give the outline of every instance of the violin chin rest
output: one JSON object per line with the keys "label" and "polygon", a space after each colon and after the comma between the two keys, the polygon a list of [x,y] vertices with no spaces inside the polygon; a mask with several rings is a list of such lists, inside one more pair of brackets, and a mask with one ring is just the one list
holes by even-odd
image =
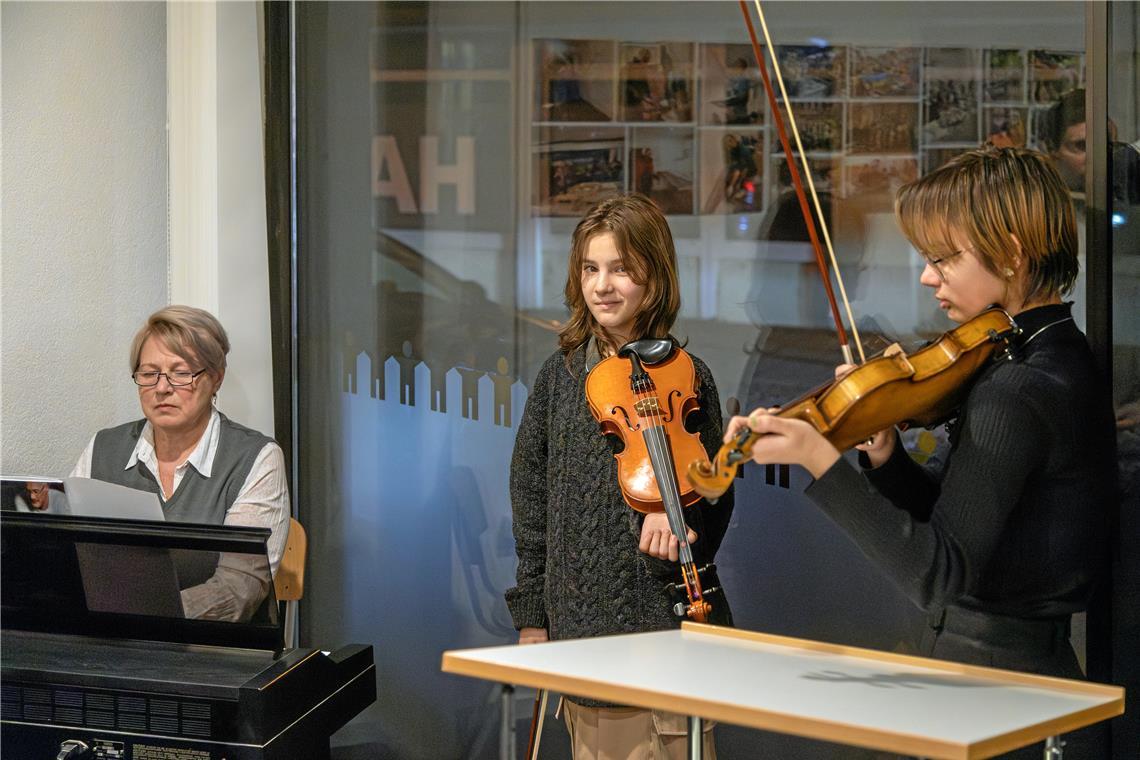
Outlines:
{"label": "violin chin rest", "polygon": [[667,359],[672,355],[675,345],[671,338],[654,339],[648,338],[629,342],[619,349],[618,356],[625,357],[631,354],[636,355],[642,364],[654,365]]}

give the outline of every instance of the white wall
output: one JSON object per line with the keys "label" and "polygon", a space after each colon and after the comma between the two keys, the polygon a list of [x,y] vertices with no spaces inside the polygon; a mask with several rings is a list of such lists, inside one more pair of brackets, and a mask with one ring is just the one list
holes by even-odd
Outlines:
{"label": "white wall", "polygon": [[171,302],[189,303],[215,312],[230,334],[232,348],[219,406],[233,418],[272,436],[273,428],[259,44],[256,3],[26,3],[5,1],[1,10],[3,224],[0,259],[0,472],[66,475],[90,436],[100,428],[138,417],[137,395],[128,377],[127,351],[131,337],[149,313]]}
{"label": "white wall", "polygon": [[218,33],[218,69],[225,74],[218,80],[219,254],[217,315],[226,327],[232,344],[227,377],[219,399],[220,406],[237,420],[272,437],[274,433],[267,230],[260,44],[257,18],[261,2],[222,2],[217,5]]}
{"label": "white wall", "polygon": [[273,432],[272,375],[265,198],[261,64],[258,23],[259,2],[178,2],[168,4],[168,69],[170,136],[171,301],[198,306],[216,315],[225,327],[231,342],[227,374],[218,399],[219,407],[234,420],[272,436]]}
{"label": "white wall", "polygon": [[165,6],[161,3],[4,3],[0,12],[0,66],[2,70],[2,229],[0,255],[0,471],[66,475],[94,430],[138,416],[137,394],[129,378],[127,350],[130,339],[147,314],[168,302],[167,250]]}

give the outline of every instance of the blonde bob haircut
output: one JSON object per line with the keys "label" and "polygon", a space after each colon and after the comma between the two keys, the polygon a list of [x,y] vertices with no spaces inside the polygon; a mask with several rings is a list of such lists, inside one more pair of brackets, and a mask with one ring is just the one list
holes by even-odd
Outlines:
{"label": "blonde bob haircut", "polygon": [[1009,279],[1007,271],[1027,267],[1026,291],[1023,300],[1027,303],[1066,294],[1074,284],[1078,271],[1078,244],[1075,217],[1069,191],[1049,158],[1042,153],[1022,148],[998,148],[988,145],[959,155],[936,170],[900,188],[895,205],[897,220],[905,236],[924,257],[935,259],[955,253],[954,237],[965,238],[987,270],[999,278]]}
{"label": "blonde bob haircut", "polygon": [[680,308],[680,298],[675,247],[669,226],[662,212],[654,202],[642,195],[630,194],[607,199],[594,206],[578,224],[572,236],[564,301],[571,315],[559,334],[559,346],[567,356],[593,337],[601,344],[616,350],[613,339],[591,314],[582,291],[583,265],[589,243],[595,236],[611,233],[623,265],[633,281],[645,288],[643,300],[635,316],[632,339],[661,338],[668,336]]}
{"label": "blonde bob haircut", "polygon": [[225,330],[216,318],[205,310],[183,305],[171,305],[152,314],[133,339],[130,351],[130,363],[132,373],[138,370],[142,348],[148,338],[155,337],[170,352],[180,357],[197,370],[204,369],[217,380],[224,374],[230,344]]}

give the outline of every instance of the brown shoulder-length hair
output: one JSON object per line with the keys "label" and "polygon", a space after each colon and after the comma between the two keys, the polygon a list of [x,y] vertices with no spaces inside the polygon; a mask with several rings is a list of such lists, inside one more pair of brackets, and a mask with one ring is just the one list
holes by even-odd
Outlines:
{"label": "brown shoulder-length hair", "polygon": [[[896,198],[895,213],[903,233],[917,250],[930,259],[954,254],[953,231],[965,236],[985,268],[996,276],[1007,280],[1005,269],[1017,269],[1018,257],[1027,268],[1025,303],[1068,293],[1078,274],[1078,244],[1075,217],[1070,194],[1051,160],[1041,152],[1020,148],[999,148],[989,145],[959,155],[936,170],[900,188]],[[1020,250],[1011,237],[1016,236]]]}
{"label": "brown shoulder-length hair", "polygon": [[582,292],[583,263],[590,240],[599,234],[611,233],[623,265],[634,282],[645,287],[644,297],[635,317],[633,333],[634,338],[663,338],[669,334],[680,308],[680,297],[675,246],[667,221],[657,205],[643,195],[631,194],[607,199],[594,206],[578,224],[572,237],[564,299],[571,315],[559,334],[559,346],[567,356],[594,336],[601,344],[616,350],[613,339],[591,314]]}

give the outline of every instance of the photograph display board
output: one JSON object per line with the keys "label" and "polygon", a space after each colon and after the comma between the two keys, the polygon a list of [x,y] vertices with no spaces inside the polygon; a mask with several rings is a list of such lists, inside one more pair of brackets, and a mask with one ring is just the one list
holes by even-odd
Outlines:
{"label": "photograph display board", "polygon": [[[533,216],[578,216],[596,202],[621,192],[640,191],[657,200],[669,215],[762,213],[778,204],[791,186],[757,63],[750,45],[739,43],[552,39],[533,40]],[[1083,53],[1032,49],[832,45],[777,45],[784,82],[818,190],[843,198],[862,193],[891,194],[900,185],[985,141],[1004,146],[1040,147],[1041,115],[1063,94],[1083,84]]]}

